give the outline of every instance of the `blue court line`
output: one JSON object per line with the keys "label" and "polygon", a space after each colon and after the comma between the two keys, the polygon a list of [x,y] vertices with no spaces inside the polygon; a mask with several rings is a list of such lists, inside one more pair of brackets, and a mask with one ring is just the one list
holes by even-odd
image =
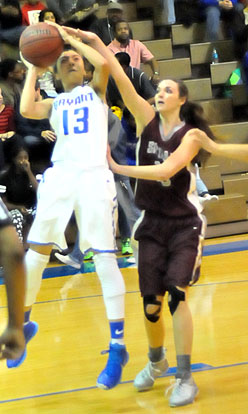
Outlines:
{"label": "blue court line", "polygon": [[[72,275],[79,273],[79,272],[84,273],[91,273],[95,272],[95,267],[93,261],[88,262],[83,262],[80,271],[69,266],[64,266],[66,265],[55,267],[47,268],[44,273],[43,276],[44,279]],[[245,241],[241,241],[226,243],[204,246],[203,251],[203,256],[207,256],[216,255],[235,252],[248,250],[248,240],[243,240]],[[128,262],[128,258],[124,257],[119,257],[121,258],[117,258],[119,268],[127,268],[132,266],[132,264]]]}
{"label": "blue court line", "polygon": [[[3,400],[0,400],[0,404],[28,400],[39,398],[47,397],[51,396],[67,394],[77,392],[90,390],[94,389],[98,389],[98,387],[96,386],[88,386],[90,387],[85,387],[66,390],[48,393],[34,395]],[[245,362],[218,366],[215,366],[217,367],[207,364],[201,363],[193,364],[191,365],[192,371],[193,372],[200,372],[204,371],[221,369],[239,366],[248,365],[248,361]],[[166,374],[158,378],[173,376],[174,376],[176,371],[176,367],[170,367]],[[126,380],[128,381],[123,381],[119,384],[126,384],[131,383],[134,381],[132,380]]]}
{"label": "blue court line", "polygon": [[[65,265],[50,267],[45,270],[43,274],[43,279],[48,279],[57,277],[72,276],[79,273],[85,274],[86,273],[95,273],[95,268],[93,260],[88,262],[83,262],[80,270],[74,268],[70,266]],[[231,253],[248,250],[248,240],[239,241],[226,243],[222,243],[213,245],[204,246],[203,251],[203,256],[219,255],[220,254]],[[130,268],[134,265],[128,262],[128,257],[121,257],[117,259],[119,268]],[[4,284],[2,277],[0,280],[0,285]]]}
{"label": "blue court line", "polygon": [[233,242],[216,244],[212,245],[208,245],[203,247],[203,256],[217,255],[220,254],[230,253],[248,250],[248,240],[243,240],[241,241],[237,241]]}

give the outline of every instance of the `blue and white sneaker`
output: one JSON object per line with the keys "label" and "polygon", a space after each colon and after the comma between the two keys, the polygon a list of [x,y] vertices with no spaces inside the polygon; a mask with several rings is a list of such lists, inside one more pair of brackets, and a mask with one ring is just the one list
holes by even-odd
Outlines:
{"label": "blue and white sneaker", "polygon": [[[24,335],[26,344],[35,336],[38,331],[38,325],[37,323],[33,321],[28,321],[24,326]],[[10,359],[7,360],[7,367],[10,368],[15,368],[20,366],[24,361],[27,355],[27,350],[25,346],[25,349],[23,353],[20,358],[14,360]]]}
{"label": "blue and white sneaker", "polygon": [[114,387],[120,383],[122,374],[122,369],[127,363],[129,359],[129,355],[126,349],[125,345],[121,345],[117,343],[112,345],[110,342],[110,348],[106,351],[102,351],[102,354],[109,353],[109,357],[106,366],[103,370],[98,377],[97,382],[97,386],[102,389],[108,390]]}

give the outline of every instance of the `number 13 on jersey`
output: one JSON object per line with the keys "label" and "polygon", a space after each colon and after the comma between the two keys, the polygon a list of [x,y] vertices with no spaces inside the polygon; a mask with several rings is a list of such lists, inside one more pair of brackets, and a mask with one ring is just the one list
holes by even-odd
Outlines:
{"label": "number 13 on jersey", "polygon": [[63,123],[64,135],[75,134],[87,133],[88,132],[88,128],[89,108],[87,107],[82,107],[76,109],[72,112],[68,110],[63,110]]}

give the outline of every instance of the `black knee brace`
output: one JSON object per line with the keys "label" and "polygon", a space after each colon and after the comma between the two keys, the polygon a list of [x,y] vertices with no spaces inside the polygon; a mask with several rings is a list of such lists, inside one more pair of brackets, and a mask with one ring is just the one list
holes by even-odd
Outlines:
{"label": "black knee brace", "polygon": [[185,292],[178,289],[174,286],[170,286],[168,289],[168,292],[170,296],[168,302],[169,307],[171,315],[173,315],[176,310],[178,306],[180,301],[185,301]]}
{"label": "black knee brace", "polygon": [[[156,295],[146,295],[148,296],[144,296],[143,300],[144,308],[144,312],[146,317],[149,321],[154,323],[158,321],[160,316],[161,308],[161,301],[157,300]],[[150,305],[154,305],[158,306],[158,309],[153,313],[148,313],[147,311],[147,307]]]}

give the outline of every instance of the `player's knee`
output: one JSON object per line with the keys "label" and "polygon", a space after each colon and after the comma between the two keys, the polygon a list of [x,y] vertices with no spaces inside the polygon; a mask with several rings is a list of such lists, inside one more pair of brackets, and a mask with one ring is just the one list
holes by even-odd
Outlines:
{"label": "player's knee", "polygon": [[160,317],[161,309],[162,305],[161,301],[157,299],[156,295],[147,295],[143,297],[144,312],[145,316],[150,322],[154,323],[158,321]]}
{"label": "player's knee", "polygon": [[170,286],[168,289],[169,296],[168,297],[168,303],[171,315],[173,315],[177,309],[179,305],[180,301],[185,301],[185,292],[181,290],[180,290],[175,286]]}
{"label": "player's knee", "polygon": [[125,284],[117,263],[116,257],[114,253],[99,253],[94,255],[94,261],[96,269],[102,288],[104,297],[111,297],[123,295],[125,294]]}

